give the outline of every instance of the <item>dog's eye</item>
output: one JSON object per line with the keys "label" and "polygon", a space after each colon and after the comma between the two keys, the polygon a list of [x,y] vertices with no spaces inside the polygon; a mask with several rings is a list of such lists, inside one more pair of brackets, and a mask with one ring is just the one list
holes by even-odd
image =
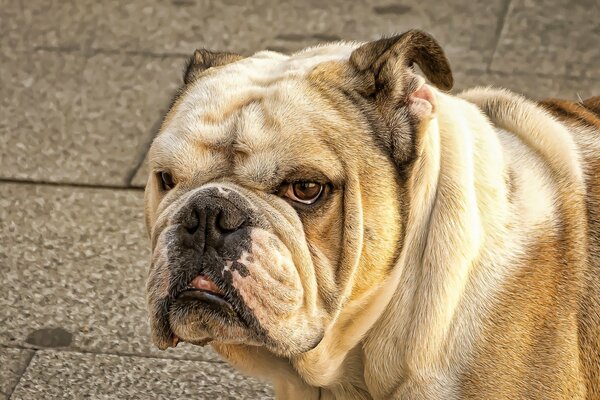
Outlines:
{"label": "dog's eye", "polygon": [[161,185],[162,190],[167,191],[171,190],[175,185],[175,183],[173,177],[169,172],[163,171],[157,173],[157,176],[160,182],[160,187]]}
{"label": "dog's eye", "polygon": [[312,204],[316,202],[319,198],[323,192],[324,186],[321,184],[313,182],[301,181],[288,184],[287,191],[285,191],[284,195],[292,200],[305,204]]}

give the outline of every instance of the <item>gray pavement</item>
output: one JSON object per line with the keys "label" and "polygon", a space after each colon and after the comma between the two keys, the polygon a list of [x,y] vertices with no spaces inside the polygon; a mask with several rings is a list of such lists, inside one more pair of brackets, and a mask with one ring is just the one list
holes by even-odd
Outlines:
{"label": "gray pavement", "polygon": [[247,54],[266,48],[288,52],[329,39],[367,40],[417,27],[433,33],[446,49],[455,73],[457,91],[475,85],[503,86],[535,98],[551,96],[575,99],[600,93],[600,1],[596,0],[500,0],[439,2],[435,0],[360,0],[302,1],[248,0],[97,1],[93,0],[18,1],[0,0],[0,281],[4,289],[0,298],[0,399],[95,398],[110,399],[140,398],[259,399],[273,396],[267,384],[240,375],[220,361],[210,349],[183,345],[162,353],[149,344],[144,301],[144,283],[149,253],[143,222],[143,188],[147,175],[145,156],[157,126],[180,80],[184,61],[198,46]]}

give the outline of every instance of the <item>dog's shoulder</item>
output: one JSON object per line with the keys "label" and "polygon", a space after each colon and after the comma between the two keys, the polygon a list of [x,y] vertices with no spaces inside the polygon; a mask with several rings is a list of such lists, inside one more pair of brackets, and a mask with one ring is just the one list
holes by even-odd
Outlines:
{"label": "dog's shoulder", "polygon": [[[519,160],[512,165],[515,174],[531,173],[525,161],[536,159],[551,178],[547,184],[556,198],[552,201],[550,225],[525,239],[523,256],[518,259],[518,272],[508,280],[491,315],[485,333],[487,339],[478,347],[476,359],[463,381],[462,390],[465,397],[479,398],[517,397],[537,387],[535,382],[545,381],[544,394],[572,398],[587,391],[588,399],[600,398],[598,392],[600,345],[600,221],[600,97],[579,104],[553,99],[537,103],[506,90],[477,87],[458,96],[477,105],[495,127],[507,132],[529,150],[528,157],[507,157],[508,160]],[[536,187],[536,179],[517,179],[517,189]],[[511,342],[511,338],[523,336],[526,331],[531,341],[526,345]],[[501,371],[513,370],[512,381]],[[574,369],[581,371],[584,378],[580,378]],[[526,197],[527,204],[531,204],[531,197]],[[561,349],[555,353],[548,349]],[[531,377],[520,381],[518,377]]]}
{"label": "dog's shoulder", "polygon": [[566,100],[552,98],[541,101],[540,105],[562,122],[570,124],[578,124],[596,129],[600,139],[600,96],[596,96],[583,101],[577,102]]}
{"label": "dog's shoulder", "polygon": [[[600,95],[583,101],[576,102],[572,101],[552,98],[541,101],[539,105],[565,126],[572,136],[580,155],[586,186],[586,194],[588,202],[588,211],[597,212],[596,217],[600,216],[600,121]],[[593,218],[594,222],[600,218]]]}
{"label": "dog's shoulder", "polygon": [[600,95],[580,102],[576,102],[556,99],[544,100],[539,104],[556,118],[568,127],[580,149],[584,166],[586,185],[586,199],[588,219],[589,238],[588,263],[586,273],[587,293],[582,297],[579,315],[581,351],[582,364],[587,373],[589,398],[600,398],[600,370],[597,363],[600,358],[600,190]]}
{"label": "dog's shoulder", "polygon": [[[586,187],[587,204],[588,212],[593,214],[589,220],[593,223],[600,222],[600,105],[600,95],[583,101],[576,102],[567,100],[555,99],[547,99],[540,102],[539,105],[565,126],[571,134],[581,156]],[[600,230],[593,231],[593,226],[592,231],[594,237],[600,237]],[[600,224],[596,228],[600,229]],[[598,264],[600,265],[600,255]]]}

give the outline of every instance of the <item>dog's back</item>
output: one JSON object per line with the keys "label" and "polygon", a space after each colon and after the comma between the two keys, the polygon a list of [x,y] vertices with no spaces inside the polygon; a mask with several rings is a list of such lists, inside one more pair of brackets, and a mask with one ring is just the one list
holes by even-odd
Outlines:
{"label": "dog's back", "polygon": [[600,399],[600,95],[579,103],[553,99],[544,101],[540,104],[568,127],[580,149],[585,175],[587,191],[586,203],[587,207],[587,221],[589,232],[588,236],[589,256],[586,268],[584,281],[586,285],[580,299],[579,320],[579,336],[581,365],[587,377],[589,399]]}

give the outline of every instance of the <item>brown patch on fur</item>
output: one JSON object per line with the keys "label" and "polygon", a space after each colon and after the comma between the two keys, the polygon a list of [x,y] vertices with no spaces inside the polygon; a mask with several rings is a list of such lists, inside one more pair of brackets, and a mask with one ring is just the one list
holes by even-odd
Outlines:
{"label": "brown patch on fur", "polygon": [[600,96],[595,96],[584,101],[583,104],[586,108],[600,116]]}
{"label": "brown patch on fur", "polygon": [[225,65],[239,60],[245,58],[242,56],[237,54],[225,52],[214,52],[204,49],[196,50],[188,62],[184,76],[184,83],[188,84],[199,78],[206,69],[210,68]]}
{"label": "brown patch on fur", "polygon": [[[386,149],[378,149],[382,151],[367,156],[372,162],[362,164],[358,170],[360,191],[373,194],[361,198],[365,234],[363,238],[363,247],[361,257],[361,268],[357,273],[350,297],[350,299],[360,299],[384,281],[397,255],[395,251],[399,244],[404,221],[398,215],[400,207],[394,194],[400,192],[401,183],[399,177],[395,182],[383,176],[394,176],[395,172],[386,161]],[[382,134],[383,127],[375,128],[364,119],[363,113],[368,114],[367,109],[374,106],[367,103],[364,98],[358,98],[348,94],[358,85],[354,69],[346,63],[333,61],[321,64],[310,73],[309,78],[312,88],[319,92],[319,99],[345,118],[349,122],[349,126],[359,126],[370,134],[369,139],[377,139],[377,134]],[[310,243],[318,243],[326,238],[332,243],[341,242],[344,234],[343,228],[340,224],[338,230],[327,234],[323,230],[308,238]],[[362,154],[365,148],[371,149],[373,145],[370,140],[364,140],[356,144],[347,141],[346,146],[353,146],[352,154]],[[340,275],[348,272],[343,266],[347,261],[340,257],[336,259]],[[339,284],[348,278],[339,275],[335,278]],[[375,183],[380,179],[386,182],[384,191],[381,184]],[[381,206],[385,201],[389,206],[382,210]],[[389,221],[395,221],[393,230],[389,225]],[[388,196],[377,195],[388,191]],[[324,132],[329,130],[323,125]],[[393,231],[393,237],[388,235]],[[353,156],[348,154],[347,159]],[[335,215],[334,220],[340,217]]]}
{"label": "brown patch on fur", "polygon": [[347,64],[337,61],[330,61],[319,64],[315,67],[308,76],[308,80],[314,82],[323,84],[339,88],[340,87],[345,87],[349,86],[348,79],[350,72]]}
{"label": "brown patch on fur", "polygon": [[453,85],[453,78],[449,63],[440,45],[427,33],[417,30],[411,30],[399,35],[367,43],[353,52],[350,58],[350,63],[360,71],[371,70],[379,84],[383,84],[387,81],[395,80],[394,73],[398,69],[394,62],[388,62],[392,60],[400,61],[404,67],[409,67],[416,63],[431,82],[439,88],[445,90],[450,90]]}
{"label": "brown patch on fur", "polygon": [[579,376],[577,331],[576,300],[579,290],[577,277],[573,276],[568,249],[569,243],[557,232],[540,238],[533,243],[522,262],[520,273],[507,282],[498,304],[490,317],[490,322],[484,331],[484,338],[478,342],[475,352],[475,359],[462,383],[461,398],[485,399],[540,399],[559,398],[570,399],[579,397],[581,380]]}
{"label": "brown patch on fur", "polygon": [[[578,103],[570,101],[557,99],[548,99],[541,102],[540,103],[544,108],[560,120],[564,122],[571,122],[580,123],[600,130],[600,97],[596,97],[587,100],[582,103]],[[597,106],[597,110],[593,108]]]}
{"label": "brown patch on fur", "polygon": [[[541,238],[533,239],[524,254],[518,274],[505,284],[504,289],[484,331],[484,338],[475,349],[474,361],[469,367],[461,387],[463,398],[501,398],[510,399],[523,398],[600,399],[600,186],[597,182],[600,171],[600,153],[583,160],[587,174],[585,200],[587,220],[578,209],[582,200],[579,195],[570,192],[568,182],[559,182],[561,201],[557,203],[556,225],[553,230],[541,229]],[[600,116],[594,107],[600,105],[599,97],[582,103],[553,99],[541,102],[542,106],[561,121],[572,126],[584,126],[600,130]]]}
{"label": "brown patch on fur", "polygon": [[[583,272],[585,285],[579,308],[579,337],[580,353],[579,357],[587,385],[587,399],[600,399],[600,179],[600,153],[583,152],[585,169],[587,217],[589,238],[588,247],[588,260]],[[590,139],[600,141],[600,96],[596,96],[579,103],[553,99],[542,102],[543,106],[563,122],[577,126],[584,126],[598,131],[591,133]]]}
{"label": "brown patch on fur", "polygon": [[[587,199],[589,234],[588,262],[583,276],[588,287],[584,288],[585,293],[582,298],[579,313],[580,345],[581,349],[580,358],[587,379],[588,399],[600,400],[600,154],[596,154],[596,159],[588,161],[586,181],[588,189]],[[597,138],[600,140],[600,130]]]}

